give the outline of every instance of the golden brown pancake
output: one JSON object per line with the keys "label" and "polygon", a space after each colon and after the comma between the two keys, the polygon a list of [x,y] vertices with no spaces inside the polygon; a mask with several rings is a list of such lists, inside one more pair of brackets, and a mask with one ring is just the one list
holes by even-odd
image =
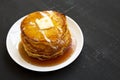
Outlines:
{"label": "golden brown pancake", "polygon": [[39,59],[40,60],[48,60],[53,58],[57,58],[55,57],[62,55],[66,49],[70,46],[71,42],[71,36],[69,30],[67,26],[66,17],[62,13],[55,11],[36,11],[38,12],[34,12],[27,15],[24,19],[21,24],[21,40],[25,50],[28,55],[28,56]]}

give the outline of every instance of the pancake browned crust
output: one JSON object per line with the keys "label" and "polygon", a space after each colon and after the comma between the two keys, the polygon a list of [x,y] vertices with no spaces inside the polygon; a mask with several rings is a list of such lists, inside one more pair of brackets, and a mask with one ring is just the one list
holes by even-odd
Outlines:
{"label": "pancake browned crust", "polygon": [[65,15],[61,14],[60,12],[54,11],[36,11],[38,12],[34,12],[27,15],[24,19],[21,24],[21,40],[25,50],[28,55],[28,56],[39,59],[40,60],[46,60],[50,59],[55,58],[58,56],[62,55],[66,49],[70,46],[71,42],[71,37],[68,27],[67,29],[67,24]]}

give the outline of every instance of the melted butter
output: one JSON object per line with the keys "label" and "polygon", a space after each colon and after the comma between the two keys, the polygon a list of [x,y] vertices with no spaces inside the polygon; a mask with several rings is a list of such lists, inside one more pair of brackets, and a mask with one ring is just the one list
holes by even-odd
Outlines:
{"label": "melted butter", "polygon": [[54,14],[53,11],[47,11],[50,15],[51,13],[51,16]]}
{"label": "melted butter", "polygon": [[36,22],[39,28],[42,29],[46,29],[50,28],[54,26],[52,21],[50,17],[46,14],[42,12],[39,13],[44,17],[40,19],[36,19]]}
{"label": "melted butter", "polygon": [[63,30],[59,27],[58,28],[58,29],[62,34]]}
{"label": "melted butter", "polygon": [[52,48],[57,50],[58,46],[53,46],[50,42],[50,45]]}
{"label": "melted butter", "polygon": [[50,43],[51,41],[51,40],[47,38],[46,33],[45,35],[44,31],[40,30],[40,31],[44,37],[46,41]]}
{"label": "melted butter", "polygon": [[53,49],[57,49],[57,47],[56,47],[51,44],[51,40],[47,37],[44,31],[40,30],[40,31],[44,37],[45,40],[50,43],[50,45]]}
{"label": "melted butter", "polygon": [[35,25],[35,23],[33,22],[29,22],[30,25]]}

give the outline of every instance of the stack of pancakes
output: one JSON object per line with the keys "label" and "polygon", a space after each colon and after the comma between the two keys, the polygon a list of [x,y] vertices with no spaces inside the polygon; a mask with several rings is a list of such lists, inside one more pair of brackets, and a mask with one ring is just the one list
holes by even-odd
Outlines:
{"label": "stack of pancakes", "polygon": [[70,46],[71,42],[71,37],[68,27],[67,29],[67,24],[65,15],[61,14],[60,12],[54,11],[36,11],[38,12],[34,12],[27,15],[23,20],[21,24],[21,41],[25,50],[28,55],[28,56],[39,59],[40,60],[46,60],[50,59],[55,58],[58,56],[62,55],[66,49]]}

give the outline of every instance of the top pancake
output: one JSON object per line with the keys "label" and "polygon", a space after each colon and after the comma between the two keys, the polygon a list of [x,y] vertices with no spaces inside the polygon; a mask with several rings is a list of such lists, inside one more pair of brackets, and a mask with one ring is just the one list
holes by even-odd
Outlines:
{"label": "top pancake", "polygon": [[[28,38],[36,42],[54,42],[60,38],[60,37],[64,35],[64,33],[66,30],[66,25],[67,27],[65,15],[62,14],[58,12],[54,11],[41,11],[43,12],[38,11],[36,12],[34,12],[30,14],[27,16],[26,17],[22,22],[21,24],[21,28],[22,34],[26,36]],[[48,20],[49,18],[49,22],[46,21],[46,24],[42,23],[44,24],[41,24],[43,19],[45,21],[46,19],[45,18],[46,16]]]}

